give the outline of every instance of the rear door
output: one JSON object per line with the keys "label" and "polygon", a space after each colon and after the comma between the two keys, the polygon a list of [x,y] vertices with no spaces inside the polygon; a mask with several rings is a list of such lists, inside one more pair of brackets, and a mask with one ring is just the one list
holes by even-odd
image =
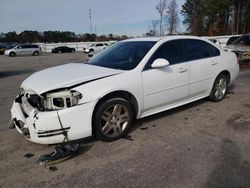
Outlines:
{"label": "rear door", "polygon": [[32,52],[32,50],[31,45],[23,45],[22,54],[26,54],[25,55],[33,53]]}
{"label": "rear door", "polygon": [[[184,60],[183,50],[181,42],[178,40],[172,40],[174,41],[169,41],[165,43],[159,47],[149,61],[142,73],[143,84],[144,94],[144,111],[150,111],[151,109],[158,108],[172,104],[177,103],[188,98],[189,76],[189,71],[188,64]],[[151,64],[158,58],[163,58],[169,61],[170,65],[165,67],[159,68],[151,68]]]}
{"label": "rear door", "polygon": [[194,97],[201,96],[210,92],[212,86],[217,73],[216,69],[218,69],[218,66],[220,58],[220,51],[215,47],[207,42],[201,40],[193,39],[184,39],[182,40],[183,44],[186,58],[185,58],[189,65],[190,69],[190,79],[189,96],[190,98]]}

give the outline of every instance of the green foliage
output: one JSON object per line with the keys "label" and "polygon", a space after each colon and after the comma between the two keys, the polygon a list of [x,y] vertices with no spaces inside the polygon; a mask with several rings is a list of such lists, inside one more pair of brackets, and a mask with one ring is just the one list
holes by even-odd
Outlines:
{"label": "green foliage", "polygon": [[187,1],[183,4],[181,14],[185,17],[183,22],[186,26],[188,31],[193,34],[198,35],[219,35],[241,33],[245,33],[250,32],[250,0],[200,0],[202,1],[196,0],[185,0]]}

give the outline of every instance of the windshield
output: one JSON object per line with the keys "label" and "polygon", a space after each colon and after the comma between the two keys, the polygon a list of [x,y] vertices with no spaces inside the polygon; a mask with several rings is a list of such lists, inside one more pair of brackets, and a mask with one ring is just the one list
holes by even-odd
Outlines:
{"label": "windshield", "polygon": [[154,45],[157,42],[151,41],[131,41],[127,42],[120,42],[113,45],[108,48],[104,51],[99,54],[89,61],[89,64],[105,67],[109,68],[125,70],[131,70],[135,68],[140,62],[147,53]]}
{"label": "windshield", "polygon": [[18,44],[14,44],[9,46],[5,49],[11,49],[17,46],[18,46]]}

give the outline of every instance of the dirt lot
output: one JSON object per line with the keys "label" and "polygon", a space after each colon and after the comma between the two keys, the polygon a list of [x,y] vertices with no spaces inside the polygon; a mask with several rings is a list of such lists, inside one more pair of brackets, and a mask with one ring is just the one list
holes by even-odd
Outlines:
{"label": "dirt lot", "polygon": [[[225,100],[219,103],[210,102],[205,99],[185,106],[136,121],[133,128],[127,137],[111,143],[106,143],[92,139],[82,143],[79,155],[55,166],[53,170],[38,165],[36,161],[41,155],[50,152],[52,148],[45,146],[34,144],[26,140],[14,130],[8,130],[7,126],[10,118],[9,109],[14,98],[18,92],[18,88],[23,80],[35,71],[49,67],[70,62],[81,62],[85,58],[81,52],[73,54],[46,54],[36,57],[18,57],[12,58],[0,56],[0,161],[0,187],[103,187],[206,187],[210,188],[223,187],[250,187],[250,83],[250,70],[241,71],[240,75],[231,89]],[[35,155],[29,158],[25,157],[27,153]]]}

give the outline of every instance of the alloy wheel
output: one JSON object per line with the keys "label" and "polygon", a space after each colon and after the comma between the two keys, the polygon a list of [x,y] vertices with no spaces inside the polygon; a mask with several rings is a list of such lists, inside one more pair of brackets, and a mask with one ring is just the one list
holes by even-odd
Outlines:
{"label": "alloy wheel", "polygon": [[215,95],[216,99],[220,100],[225,96],[227,87],[227,82],[225,78],[220,78],[216,84],[215,89]]}
{"label": "alloy wheel", "polygon": [[108,137],[116,137],[122,134],[127,127],[129,122],[129,112],[125,105],[119,104],[115,104],[106,108],[102,114],[101,119],[101,130],[104,135]]}

